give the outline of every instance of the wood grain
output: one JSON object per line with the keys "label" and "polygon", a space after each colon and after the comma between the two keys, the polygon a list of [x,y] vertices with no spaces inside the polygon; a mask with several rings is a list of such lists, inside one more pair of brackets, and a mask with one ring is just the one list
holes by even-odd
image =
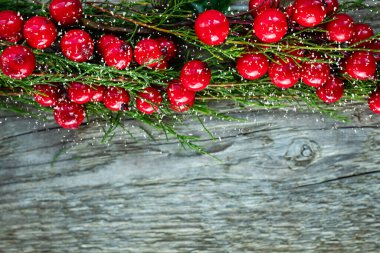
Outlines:
{"label": "wood grain", "polygon": [[190,131],[201,138],[208,151],[224,161],[220,162],[209,157],[182,151],[174,140],[167,141],[153,131],[156,141],[146,139],[143,133],[150,130],[131,121],[126,123],[137,139],[132,139],[120,130],[110,145],[99,145],[101,134],[96,126],[87,127],[77,131],[68,131],[57,128],[53,125],[43,126],[26,119],[2,118],[0,155],[2,159],[0,174],[0,248],[5,252],[219,252],[332,252],[377,252],[380,246],[378,239],[380,235],[380,208],[377,202],[380,197],[379,116],[369,116],[365,107],[353,113],[361,116],[349,124],[338,123],[317,114],[279,111],[257,111],[236,113],[248,119],[245,123],[212,121],[206,120],[205,124],[221,140],[211,141],[200,125],[190,121],[185,131]]}
{"label": "wood grain", "polygon": [[[44,122],[29,118],[18,117],[4,112],[0,113],[0,252],[224,252],[380,252],[380,127],[380,116],[371,114],[365,105],[345,103],[339,104],[352,119],[349,123],[338,122],[317,113],[297,111],[290,107],[279,110],[242,110],[229,103],[225,102],[213,106],[232,115],[246,120],[242,122],[231,122],[204,118],[204,124],[218,138],[213,141],[196,119],[187,119],[186,124],[177,127],[180,132],[199,136],[199,143],[221,161],[181,149],[177,141],[173,139],[166,140],[164,134],[132,120],[125,121],[127,131],[119,129],[109,144],[100,144],[103,133],[101,129],[102,122],[83,127],[76,131],[63,130],[50,120]],[[379,21],[376,17],[374,23],[378,30]]]}

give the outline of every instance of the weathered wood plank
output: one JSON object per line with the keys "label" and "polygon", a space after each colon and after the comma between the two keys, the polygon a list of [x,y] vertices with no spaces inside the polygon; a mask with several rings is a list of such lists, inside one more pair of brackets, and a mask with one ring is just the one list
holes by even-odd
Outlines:
{"label": "weathered wood plank", "polygon": [[[201,176],[217,175],[211,168],[197,177],[190,177],[166,180],[168,173],[159,180],[145,181],[124,178],[126,182],[104,184],[93,187],[87,185],[72,187],[71,179],[63,179],[64,183],[53,187],[42,186],[34,190],[26,189],[4,194],[2,207],[1,222],[9,226],[1,228],[2,239],[0,246],[6,252],[187,252],[191,251],[226,252],[254,251],[263,252],[360,252],[379,252],[379,208],[377,204],[379,179],[378,175],[358,177],[306,188],[280,190],[275,182],[256,181],[248,184],[247,177],[208,179]],[[28,201],[20,202],[19,196]]]}
{"label": "weathered wood plank", "polygon": [[[1,129],[29,125],[28,130],[19,135],[9,133],[1,139],[2,168],[0,174],[0,248],[5,252],[67,251],[72,252],[171,252],[198,251],[221,252],[251,251],[268,252],[329,252],[333,250],[341,252],[375,252],[379,249],[380,209],[376,201],[380,198],[379,144],[379,116],[370,117],[362,106],[356,113],[362,116],[350,124],[337,123],[318,114],[278,111],[256,111],[240,113],[249,119],[245,123],[209,121],[204,122],[212,132],[221,137],[221,141],[211,141],[199,125],[189,122],[192,132],[200,137],[211,152],[225,161],[222,163],[207,157],[181,151],[174,141],[167,143],[162,136],[155,142],[144,138],[136,124],[131,130],[138,138],[134,140],[120,131],[109,146],[99,144],[100,133],[98,127],[87,127],[77,131],[64,131],[53,126],[49,131],[39,131],[45,127],[25,119],[12,119],[3,124]],[[53,157],[63,149],[63,153],[53,163]]]}

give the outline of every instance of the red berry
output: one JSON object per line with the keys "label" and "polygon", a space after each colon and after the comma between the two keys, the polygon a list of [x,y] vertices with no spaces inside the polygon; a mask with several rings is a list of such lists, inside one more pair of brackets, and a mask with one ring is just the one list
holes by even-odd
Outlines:
{"label": "red berry", "polygon": [[18,45],[13,45],[15,46],[10,46],[5,49],[2,53],[0,57],[1,63],[1,68],[4,74],[12,78],[17,79],[21,79],[26,77],[32,74],[36,66],[36,60],[34,55],[32,51],[28,48],[24,46]]}
{"label": "red berry", "polygon": [[6,40],[12,42],[16,42],[21,39],[21,35],[23,23],[22,17],[17,13],[13,11],[9,10],[5,10],[0,12],[0,40]]}
{"label": "red berry", "polygon": [[293,15],[294,11],[294,9],[293,4],[290,4],[290,5],[286,7],[285,12],[286,15],[290,22],[294,22],[294,20],[292,20]]}
{"label": "red berry", "polygon": [[164,37],[161,37],[155,40],[159,43],[159,47],[163,56],[164,61],[168,61],[175,57],[175,56],[177,52],[177,47],[175,43],[171,40],[168,39]]}
{"label": "red berry", "polygon": [[160,49],[159,44],[156,40],[146,38],[148,39],[143,39],[139,41],[135,47],[134,54],[135,59],[138,64],[152,68],[154,68],[162,57],[163,56]]}
{"label": "red berry", "polygon": [[355,52],[346,59],[345,64],[345,69],[348,74],[352,77],[359,80],[366,80],[374,77],[376,70],[376,61],[372,54],[369,52],[362,52],[356,51],[358,52]]}
{"label": "red berry", "polygon": [[267,72],[269,64],[267,57],[263,54],[259,53],[248,53],[250,54],[245,54],[241,56],[241,57],[237,59],[236,64],[237,70],[242,77],[249,80],[254,80],[259,78],[263,76]]}
{"label": "red berry", "polygon": [[327,33],[327,37],[330,41],[339,42],[344,42],[349,41],[352,37],[354,33],[354,22],[352,18],[349,15],[345,14],[338,14],[333,17],[333,20],[328,23],[326,27]]}
{"label": "red berry", "polygon": [[88,102],[92,99],[93,95],[93,89],[89,86],[85,84],[76,82],[72,82],[68,88],[67,89],[68,95],[71,101],[72,101],[78,104],[84,104]]}
{"label": "red berry", "polygon": [[70,25],[74,24],[81,18],[82,14],[82,5],[80,1],[81,0],[52,0],[49,7],[50,13],[53,19],[57,22],[62,25]]}
{"label": "red berry", "polygon": [[7,37],[9,38],[3,39],[9,42],[15,43],[21,40],[22,39],[22,35],[23,34],[19,33],[18,34],[12,37]]}
{"label": "red berry", "polygon": [[90,59],[93,53],[94,47],[93,41],[88,33],[82,30],[78,29],[68,31],[62,38],[61,43],[61,49],[65,57],[73,61],[78,62],[84,62]]}
{"label": "red berry", "polygon": [[257,16],[254,20],[253,27],[256,35],[261,41],[269,43],[274,43],[280,41],[285,35],[287,31],[288,27],[286,18],[285,14],[280,11],[276,9],[269,8],[263,11],[259,14]]}
{"label": "red berry", "polygon": [[137,109],[142,112],[146,114],[153,114],[153,113],[158,111],[158,108],[162,102],[163,98],[158,90],[152,87],[147,87],[149,88],[145,88],[141,93],[140,91],[137,95],[136,102]]}
{"label": "red berry", "polygon": [[284,60],[277,58],[274,59],[279,63],[273,62],[269,65],[268,73],[269,77],[274,85],[278,86],[277,87],[286,89],[291,87],[295,85],[298,81],[299,80],[301,75],[299,66],[297,65],[295,61],[290,58],[285,58]]}
{"label": "red berry", "polygon": [[327,14],[327,15],[331,15],[336,13],[338,10],[339,4],[338,0],[324,0],[325,6],[325,10]]}
{"label": "red berry", "polygon": [[255,18],[258,14],[267,9],[271,7],[271,0],[250,0],[249,3],[249,9],[251,12],[252,17]]}
{"label": "red berry", "polygon": [[100,54],[103,55],[104,55],[104,51],[108,45],[117,42],[121,40],[117,37],[111,34],[104,34],[98,41],[97,46]]}
{"label": "red berry", "polygon": [[229,22],[224,14],[216,10],[207,10],[199,15],[196,20],[195,25],[195,32],[199,40],[208,45],[214,46],[223,44],[227,38],[229,33]]}
{"label": "red berry", "polygon": [[55,40],[57,35],[57,31],[55,25],[50,20],[45,17],[35,16],[26,21],[23,30],[23,34],[25,38],[27,43],[32,47],[38,49],[44,49],[50,47]]}
{"label": "red berry", "polygon": [[[373,36],[374,36],[374,32],[372,28],[369,25],[361,23],[358,23],[354,24],[354,33],[350,41],[349,42],[350,44],[354,44],[367,39]],[[359,47],[365,46],[364,43],[362,43],[358,45],[356,46]]]}
{"label": "red berry", "polygon": [[293,6],[294,10],[292,18],[299,24],[305,27],[313,27],[320,24],[323,20],[325,18],[326,14],[325,8],[321,0],[299,0],[295,1]]}
{"label": "red berry", "polygon": [[379,114],[380,112],[380,92],[379,90],[375,90],[370,96],[368,101],[368,105],[370,109],[374,112]]}
{"label": "red berry", "polygon": [[180,80],[183,86],[187,89],[193,91],[199,91],[205,89],[210,82],[211,80],[211,72],[206,63],[203,62],[199,60],[194,60],[187,62],[183,67],[180,74]]}
{"label": "red berry", "polygon": [[171,104],[170,107],[173,110],[179,112],[184,112],[189,110],[193,105],[193,102],[192,104],[186,105],[175,105]]}
{"label": "red berry", "polygon": [[326,103],[332,103],[337,101],[343,96],[344,90],[344,85],[342,81],[342,80],[337,77],[331,75],[325,83],[317,88],[316,92],[319,98]]}
{"label": "red berry", "polygon": [[154,68],[154,69],[159,70],[164,70],[168,68],[168,62],[164,60],[161,60]]}
{"label": "red berry", "polygon": [[315,61],[322,58],[318,55],[314,53],[311,58],[312,58],[311,61],[304,62],[302,65],[302,73],[301,77],[303,82],[308,85],[314,87],[318,87],[325,83],[330,75],[330,67],[328,63]]}
{"label": "red berry", "polygon": [[104,105],[110,110],[116,111],[123,110],[127,110],[128,108],[128,104],[130,101],[130,97],[127,91],[124,89],[120,87],[108,87],[105,91],[104,93],[103,100]]}
{"label": "red berry", "polygon": [[34,86],[34,90],[37,92],[33,94],[36,102],[43,106],[54,106],[58,103],[60,98],[61,98],[61,90],[60,88],[56,86],[43,84],[39,84]]}
{"label": "red berry", "polygon": [[83,121],[85,117],[85,111],[83,105],[80,105],[70,101],[64,100],[58,102],[58,103],[54,109],[54,117],[57,123],[64,128],[71,129],[75,129],[79,127]]}
{"label": "red berry", "polygon": [[107,46],[104,51],[104,59],[106,63],[108,66],[112,66],[119,70],[127,68],[131,62],[133,58],[133,53],[132,48],[129,44],[122,41],[119,41],[112,43]]}
{"label": "red berry", "polygon": [[179,80],[173,80],[168,83],[167,91],[168,99],[172,105],[177,106],[191,106],[194,104],[195,96],[195,92],[188,90],[182,86],[182,85]]}
{"label": "red berry", "polygon": [[101,85],[102,86],[98,86],[92,87],[92,96],[91,101],[96,102],[102,102],[104,97],[104,93],[106,89],[106,87]]}

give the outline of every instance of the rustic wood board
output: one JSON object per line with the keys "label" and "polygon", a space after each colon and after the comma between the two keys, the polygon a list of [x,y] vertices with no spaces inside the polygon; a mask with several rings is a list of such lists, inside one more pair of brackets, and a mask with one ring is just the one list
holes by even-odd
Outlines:
{"label": "rustic wood board", "polygon": [[237,113],[248,117],[245,123],[210,121],[204,122],[221,140],[211,141],[198,124],[189,122],[193,133],[201,137],[209,152],[223,160],[219,162],[209,157],[181,151],[174,139],[167,142],[154,133],[158,140],[154,141],[145,138],[137,123],[127,122],[137,139],[132,138],[120,131],[109,146],[99,144],[100,133],[98,127],[87,127],[77,131],[61,130],[54,125],[42,126],[28,119],[2,118],[0,154],[2,158],[0,174],[0,248],[5,252],[184,252],[192,251],[227,252],[253,251],[264,252],[359,252],[375,252],[379,251],[380,221],[380,181],[379,116],[369,117],[365,108],[354,113],[361,116],[349,124],[336,123],[317,114],[277,111],[257,111]]}
{"label": "rustic wood board", "polygon": [[[61,130],[52,120],[44,122],[29,118],[18,117],[4,112],[0,113],[0,252],[253,252],[380,252],[380,222],[380,116],[371,114],[365,105],[340,104],[347,107],[346,114],[352,116],[349,123],[338,122],[317,113],[296,111],[291,108],[280,110],[240,110],[227,102],[217,106],[232,115],[247,120],[243,122],[228,122],[205,118],[204,124],[218,139],[212,140],[196,119],[188,119],[186,124],[178,127],[179,131],[201,137],[198,144],[205,146],[208,152],[221,160],[183,150],[175,139],[166,140],[164,135],[132,120],[126,121],[126,128],[133,136],[119,128],[109,144],[100,144],[103,133],[99,125],[92,124],[75,131]],[[153,135],[156,140],[151,140],[147,135]],[[378,27],[379,19],[373,22]]]}

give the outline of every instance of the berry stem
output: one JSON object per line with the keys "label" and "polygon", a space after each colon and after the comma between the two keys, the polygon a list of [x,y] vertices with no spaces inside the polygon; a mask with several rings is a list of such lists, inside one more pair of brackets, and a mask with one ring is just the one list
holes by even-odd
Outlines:
{"label": "berry stem", "polygon": [[[238,100],[240,99],[242,100],[253,99],[267,99],[268,97],[267,95],[263,95],[261,96],[257,96],[243,97],[244,96],[237,97],[239,96],[233,97]],[[221,100],[220,97],[197,97],[194,99],[202,101],[219,100],[219,101]],[[294,95],[290,95],[288,96],[284,96],[280,97],[283,99],[294,99],[298,98],[298,97]],[[225,98],[227,99],[225,100],[231,100],[229,99]]]}
{"label": "berry stem", "polygon": [[[327,51],[363,51],[363,48],[343,47],[330,47],[310,46],[290,45],[286,45],[287,50],[288,49],[302,49],[306,50]],[[277,44],[273,44],[257,43],[253,43],[245,41],[226,40],[226,44],[237,45],[246,45],[253,46],[266,47],[277,48],[280,46]],[[365,49],[365,51],[374,52],[380,52],[380,50],[376,49]]]}
{"label": "berry stem", "polygon": [[[131,28],[119,27],[111,26],[107,24],[94,21],[86,18],[82,18],[80,21],[82,25],[90,29],[96,30],[105,31],[113,33],[132,33],[136,30]],[[151,33],[151,29],[140,29],[138,33],[143,34]]]}
{"label": "berry stem", "polygon": [[230,24],[234,24],[247,25],[252,25],[252,21],[250,20],[246,20],[234,19],[230,18],[228,19]]}
{"label": "berry stem", "polygon": [[281,0],[273,0],[273,7],[275,8],[279,8],[281,4]]}

